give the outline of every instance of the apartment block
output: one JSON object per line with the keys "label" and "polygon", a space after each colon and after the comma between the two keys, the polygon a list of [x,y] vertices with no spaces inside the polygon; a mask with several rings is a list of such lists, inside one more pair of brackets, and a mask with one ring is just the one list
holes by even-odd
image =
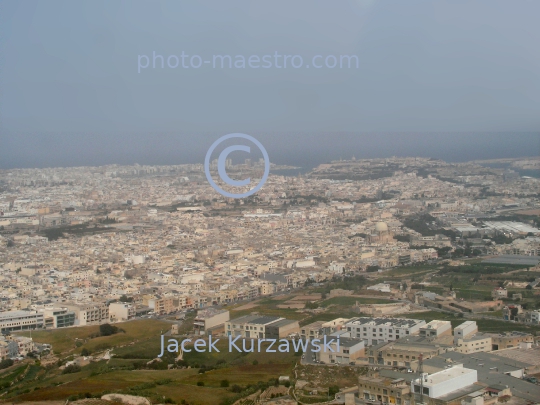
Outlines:
{"label": "apartment block", "polygon": [[75,304],[65,304],[65,307],[74,312],[76,317],[76,325],[82,326],[84,325],[97,324],[109,321],[109,308],[107,304],[103,302],[101,303]]}
{"label": "apartment block", "polygon": [[347,331],[351,333],[351,337],[363,339],[366,345],[370,346],[389,341],[393,341],[406,336],[418,335],[420,328],[425,325],[425,320],[392,318],[375,318],[359,317],[353,318],[346,323]]}
{"label": "apartment block", "polygon": [[125,321],[134,318],[136,314],[136,309],[134,305],[127,303],[121,302],[109,303],[109,317],[111,321]]}

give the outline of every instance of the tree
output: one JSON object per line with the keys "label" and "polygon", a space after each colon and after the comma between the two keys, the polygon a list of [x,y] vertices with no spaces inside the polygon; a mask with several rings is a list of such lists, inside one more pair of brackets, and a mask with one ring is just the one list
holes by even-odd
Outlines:
{"label": "tree", "polygon": [[225,379],[226,380],[221,380],[220,385],[220,386],[224,388],[229,387],[229,381]]}
{"label": "tree", "polygon": [[81,356],[82,356],[86,357],[90,355],[90,351],[86,348],[83,348],[81,352]]}
{"label": "tree", "polygon": [[366,271],[367,272],[377,272],[379,270],[379,266],[378,265],[375,265],[371,266],[367,266]]}
{"label": "tree", "polygon": [[518,314],[518,308],[514,307],[515,308],[511,308],[510,313],[511,311],[511,317],[510,315],[511,320],[515,319],[515,318]]}
{"label": "tree", "polygon": [[105,324],[100,325],[100,335],[103,336],[109,336],[115,334],[119,332],[119,329],[115,326],[114,326],[107,323]]}
{"label": "tree", "polygon": [[305,304],[305,308],[310,309],[315,309],[319,307],[319,304],[315,302],[308,302]]}
{"label": "tree", "polygon": [[1,361],[0,362],[0,369],[4,369],[9,367],[13,365],[14,364],[13,360],[9,359],[5,359]]}
{"label": "tree", "polygon": [[334,397],[339,391],[339,387],[336,385],[334,385],[329,387],[329,396]]}

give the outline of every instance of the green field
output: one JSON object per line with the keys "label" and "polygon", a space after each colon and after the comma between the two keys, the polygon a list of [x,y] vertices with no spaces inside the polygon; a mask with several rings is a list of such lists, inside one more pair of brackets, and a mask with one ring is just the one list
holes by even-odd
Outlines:
{"label": "green field", "polygon": [[[261,345],[262,353],[242,353],[228,350],[228,340],[222,337],[216,346],[219,352],[196,352],[192,346],[186,347],[192,351],[184,353],[183,361],[178,363],[179,368],[167,369],[167,365],[173,363],[177,354],[166,353],[163,362],[154,363],[156,367],[146,365],[161,352],[161,341],[159,334],[164,326],[162,322],[150,320],[117,324],[124,329],[131,340],[136,339],[136,344],[123,344],[124,338],[120,340],[123,347],[115,347],[112,352],[115,356],[109,361],[102,360],[90,363],[77,372],[65,374],[55,366],[46,368],[34,363],[24,364],[0,372],[0,384],[4,389],[4,398],[12,402],[74,399],[86,397],[98,397],[107,393],[118,393],[145,396],[155,403],[163,402],[165,397],[178,404],[183,400],[191,404],[214,405],[254,392],[257,386],[267,385],[282,375],[293,376],[293,368],[301,356],[293,352],[285,353],[265,353],[266,344]],[[46,333],[38,338],[62,345],[67,354],[72,348],[70,342],[76,336],[89,336],[96,331],[94,327],[89,327],[75,333],[70,330],[69,338],[63,338],[56,333]],[[239,387],[242,393],[235,393],[221,386],[223,380],[227,380],[230,385]],[[142,331],[151,331],[153,335],[144,333]],[[106,344],[113,344],[114,340],[109,340]],[[237,346],[242,347],[242,343],[236,342]],[[88,343],[76,350],[87,347]]]}
{"label": "green field", "polygon": [[[147,320],[140,320],[114,324],[119,328],[125,331],[110,336],[98,337],[91,337],[99,334],[99,325],[57,329],[31,332],[33,340],[39,343],[46,343],[51,344],[54,352],[62,354],[73,351],[80,352],[83,348],[87,348],[91,352],[102,351],[111,347],[123,345],[138,341],[153,336],[158,336],[161,332],[170,329],[170,323],[157,320]],[[20,335],[30,336],[30,332],[24,332]],[[81,342],[82,346],[77,347],[76,342]]]}
{"label": "green field", "polygon": [[408,266],[396,268],[388,271],[385,271],[380,275],[386,278],[391,277],[425,274],[431,272],[436,271],[441,266],[433,265],[420,265],[418,266]]}

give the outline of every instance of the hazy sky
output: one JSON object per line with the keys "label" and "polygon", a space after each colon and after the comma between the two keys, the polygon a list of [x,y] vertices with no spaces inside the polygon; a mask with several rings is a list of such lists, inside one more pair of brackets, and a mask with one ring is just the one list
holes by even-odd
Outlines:
{"label": "hazy sky", "polygon": [[[217,136],[236,131],[260,136],[275,162],[309,150],[314,160],[349,153],[358,157],[402,153],[422,155],[448,153],[446,145],[464,143],[454,152],[469,155],[468,141],[476,148],[484,147],[486,156],[538,154],[540,135],[540,1],[455,0],[257,1],[95,1],[11,1],[0,1],[0,168],[115,163],[177,163],[203,160],[205,151]],[[209,64],[197,68],[147,68],[138,73],[138,55],[152,55],[153,51],[164,56],[188,54],[211,60],[213,54],[245,55],[301,55],[306,66],[314,55],[358,55],[359,68],[213,69]],[[476,133],[496,132],[504,134],[491,138]],[[449,141],[452,132],[466,132]],[[375,132],[395,133],[376,137]],[[509,140],[515,133],[528,133]],[[448,135],[428,135],[434,131]]]}

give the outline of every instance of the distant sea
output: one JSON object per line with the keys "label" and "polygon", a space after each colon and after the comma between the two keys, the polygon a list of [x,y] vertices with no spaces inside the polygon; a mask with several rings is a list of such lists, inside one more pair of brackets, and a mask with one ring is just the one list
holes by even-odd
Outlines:
{"label": "distant sea", "polygon": [[[540,133],[393,133],[335,132],[290,132],[270,133],[253,131],[249,133],[265,146],[272,163],[302,167],[302,171],[308,171],[320,164],[341,159],[347,160],[352,158],[363,159],[393,157],[427,157],[452,162],[506,158],[532,157],[540,155]],[[84,166],[98,166],[111,164],[130,165],[137,163],[143,165],[169,165],[195,163],[202,163],[209,146],[224,133],[137,133],[126,135],[112,133],[98,134],[19,133],[12,136],[4,136],[0,150],[0,169]],[[244,160],[243,152],[232,152],[240,154],[234,160]],[[523,175],[539,175],[524,172]],[[253,160],[259,159],[254,153]],[[293,170],[292,175],[299,174]]]}

